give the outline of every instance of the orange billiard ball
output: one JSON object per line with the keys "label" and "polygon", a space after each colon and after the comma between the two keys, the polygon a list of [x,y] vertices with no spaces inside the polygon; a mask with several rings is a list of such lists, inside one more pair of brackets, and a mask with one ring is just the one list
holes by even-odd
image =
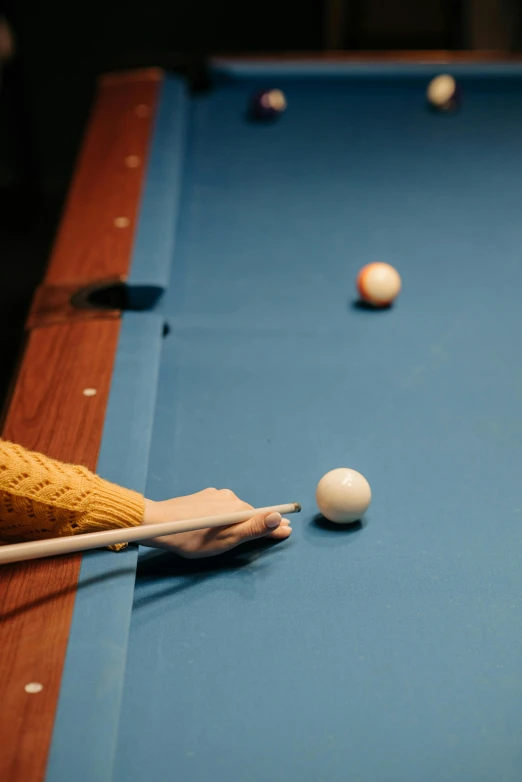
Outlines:
{"label": "orange billiard ball", "polygon": [[389,264],[381,262],[374,262],[363,267],[360,271],[357,277],[357,288],[362,301],[376,307],[386,307],[390,305],[398,295],[401,289],[401,277],[395,268]]}

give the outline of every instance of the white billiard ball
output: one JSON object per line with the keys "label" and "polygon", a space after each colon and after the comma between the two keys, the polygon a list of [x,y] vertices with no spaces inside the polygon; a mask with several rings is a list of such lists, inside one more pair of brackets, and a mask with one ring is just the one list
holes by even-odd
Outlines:
{"label": "white billiard ball", "polygon": [[389,264],[381,262],[375,262],[366,265],[359,272],[357,279],[357,288],[360,296],[363,301],[376,307],[385,307],[390,305],[398,295],[401,289],[401,277],[395,268]]}
{"label": "white billiard ball", "polygon": [[460,91],[456,81],[450,74],[441,74],[433,79],[429,84],[427,90],[427,100],[431,107],[440,111],[451,111],[457,109],[460,103]]}
{"label": "white billiard ball", "polygon": [[364,476],[355,470],[347,468],[337,468],[325,474],[318,483],[316,491],[316,503],[323,516],[331,522],[342,523],[347,523],[359,520],[369,507],[371,500],[371,490],[368,482]]}

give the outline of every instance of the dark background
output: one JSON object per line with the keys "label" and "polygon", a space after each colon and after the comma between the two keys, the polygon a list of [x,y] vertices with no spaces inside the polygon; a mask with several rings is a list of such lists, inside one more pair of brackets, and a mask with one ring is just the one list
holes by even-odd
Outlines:
{"label": "dark background", "polygon": [[242,2],[229,0],[93,0],[88,4],[50,0],[45,3],[34,0],[0,1],[0,15],[6,18],[14,35],[14,54],[3,64],[0,97],[0,399],[4,399],[22,342],[23,325],[34,289],[42,277],[94,93],[98,73],[115,68],[147,65],[174,66],[184,55],[201,56],[210,53],[305,51],[323,53],[333,50],[390,49],[495,49],[515,54],[522,46],[520,0],[271,0]]}

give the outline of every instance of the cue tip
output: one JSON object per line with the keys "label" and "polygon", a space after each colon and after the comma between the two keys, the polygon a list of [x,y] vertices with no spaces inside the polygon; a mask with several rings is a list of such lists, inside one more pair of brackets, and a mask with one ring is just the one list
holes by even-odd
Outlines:
{"label": "cue tip", "polygon": [[301,504],[299,503],[293,503],[295,510],[296,514],[297,513],[301,512],[302,508]]}

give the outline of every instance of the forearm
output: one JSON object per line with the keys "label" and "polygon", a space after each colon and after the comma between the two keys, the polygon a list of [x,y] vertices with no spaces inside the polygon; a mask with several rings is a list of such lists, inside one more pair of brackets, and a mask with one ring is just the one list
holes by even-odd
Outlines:
{"label": "forearm", "polygon": [[145,501],[141,495],[108,482],[95,475],[85,467],[65,464],[26,450],[15,444],[0,440],[0,540],[11,543],[26,540],[62,536],[107,529],[139,525],[144,518]]}

